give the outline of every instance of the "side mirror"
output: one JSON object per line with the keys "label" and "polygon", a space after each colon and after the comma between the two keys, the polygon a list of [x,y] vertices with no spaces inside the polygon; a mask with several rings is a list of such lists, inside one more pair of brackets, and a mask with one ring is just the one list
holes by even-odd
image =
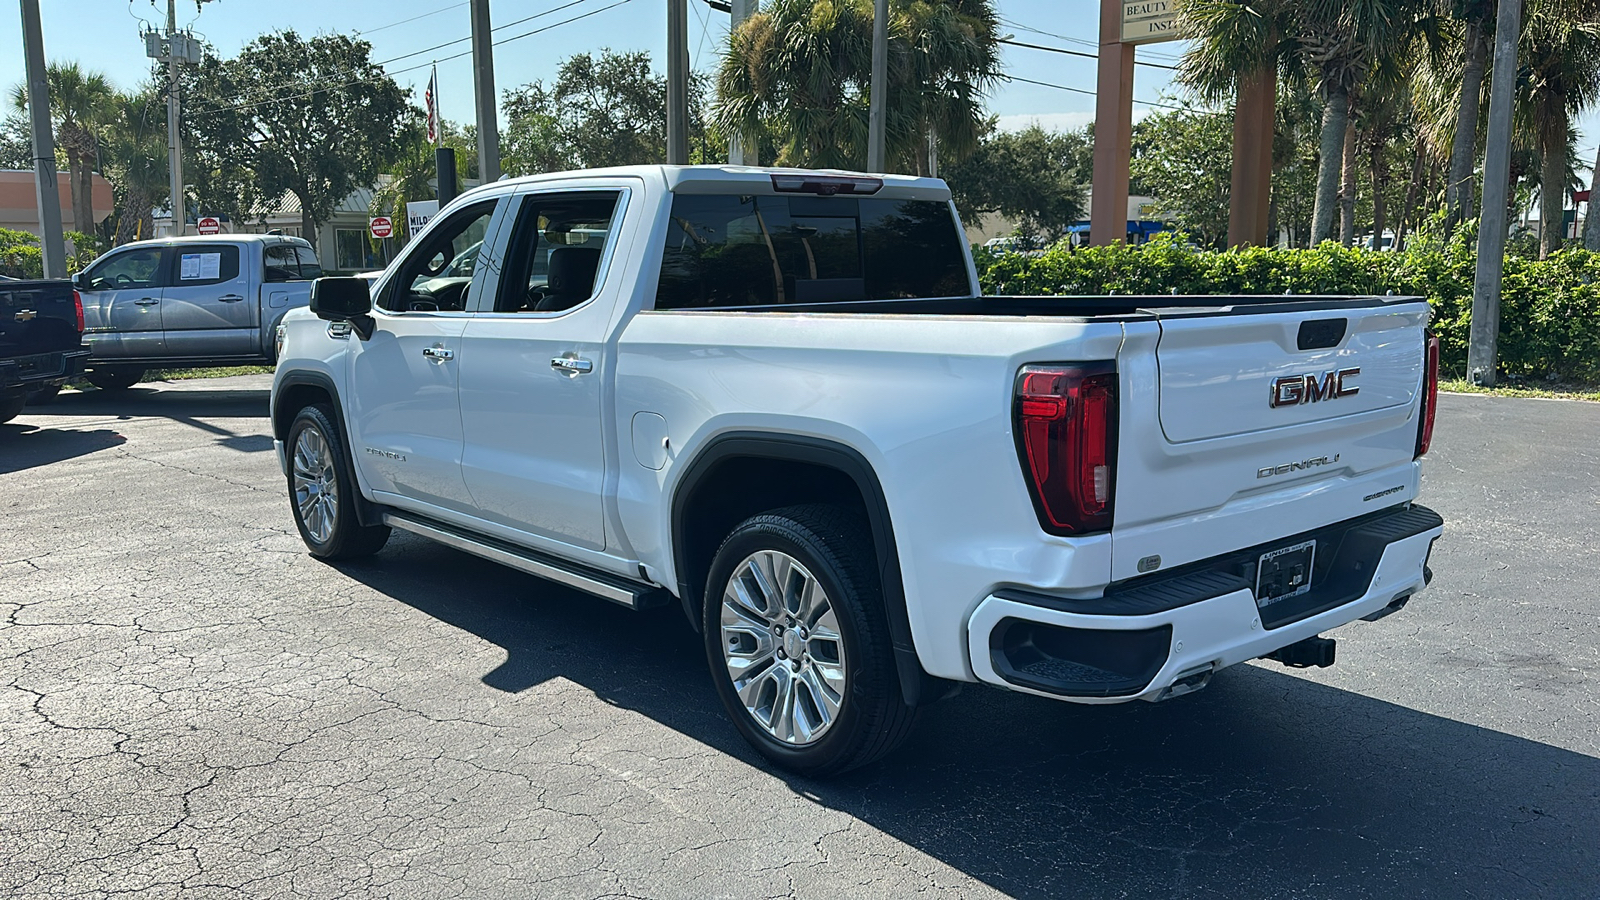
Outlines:
{"label": "side mirror", "polygon": [[369,281],[358,277],[337,277],[325,276],[314,280],[311,287],[309,307],[319,318],[334,322],[349,322],[363,339],[370,337],[372,322],[369,316],[372,306]]}
{"label": "side mirror", "polygon": [[84,278],[83,272],[79,271],[71,276],[71,281],[75,289],[80,291],[87,290],[87,283]]}

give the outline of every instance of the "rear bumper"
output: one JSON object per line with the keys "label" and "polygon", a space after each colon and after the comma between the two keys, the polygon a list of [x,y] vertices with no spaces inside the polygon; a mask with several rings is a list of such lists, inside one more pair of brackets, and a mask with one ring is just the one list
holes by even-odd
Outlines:
{"label": "rear bumper", "polygon": [[983,599],[967,622],[971,669],[979,680],[1015,690],[1086,704],[1164,699],[1206,679],[1215,670],[1261,656],[1359,618],[1380,616],[1424,588],[1431,575],[1426,566],[1433,542],[1442,534],[1443,519],[1427,508],[1412,506],[1319,530],[1319,551],[1326,545],[1327,563],[1316,567],[1321,587],[1306,596],[1258,610],[1251,582],[1240,575],[1241,560],[1259,547],[1195,565],[1185,573],[1156,580],[1141,580],[1096,600],[1066,600],[1018,591],[999,591]]}
{"label": "rear bumper", "polygon": [[0,388],[20,388],[30,389],[60,385],[83,374],[90,352],[85,349],[71,351],[37,354],[0,360]]}

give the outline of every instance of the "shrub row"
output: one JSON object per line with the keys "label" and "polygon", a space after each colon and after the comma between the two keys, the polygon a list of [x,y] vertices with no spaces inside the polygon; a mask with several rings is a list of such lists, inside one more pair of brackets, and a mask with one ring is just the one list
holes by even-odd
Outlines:
{"label": "shrub row", "polygon": [[[1223,252],[1199,250],[1187,245],[1180,236],[1163,235],[1142,246],[1111,245],[1073,250],[1062,244],[1035,255],[975,250],[979,274],[986,293],[1022,295],[1045,294],[1395,294],[1427,297],[1434,309],[1433,327],[1442,340],[1442,367],[1457,378],[1465,374],[1475,268],[1475,230],[1462,227],[1448,240],[1417,239],[1406,251],[1395,253],[1345,248],[1329,242],[1310,250],[1253,248]],[[1501,374],[1524,378],[1550,378],[1591,383],[1600,380],[1600,254],[1571,248],[1542,261],[1514,256],[1505,258],[1498,351]]]}

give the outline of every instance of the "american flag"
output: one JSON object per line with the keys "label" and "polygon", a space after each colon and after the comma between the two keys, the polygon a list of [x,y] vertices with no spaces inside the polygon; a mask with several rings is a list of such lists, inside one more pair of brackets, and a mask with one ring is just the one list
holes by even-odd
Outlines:
{"label": "american flag", "polygon": [[437,145],[440,137],[439,118],[437,99],[437,70],[434,66],[424,97],[427,116],[427,138],[429,142]]}

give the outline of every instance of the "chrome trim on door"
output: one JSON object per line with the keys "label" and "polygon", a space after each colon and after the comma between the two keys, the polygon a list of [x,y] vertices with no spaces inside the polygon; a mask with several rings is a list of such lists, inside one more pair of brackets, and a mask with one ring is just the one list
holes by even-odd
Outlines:
{"label": "chrome trim on door", "polygon": [[587,373],[593,371],[593,362],[587,359],[570,356],[551,358],[550,364],[552,368],[562,371],[570,376]]}
{"label": "chrome trim on door", "polygon": [[455,354],[453,350],[447,348],[434,346],[436,347],[423,347],[422,352],[423,356],[433,361],[438,362],[448,361],[453,359]]}

